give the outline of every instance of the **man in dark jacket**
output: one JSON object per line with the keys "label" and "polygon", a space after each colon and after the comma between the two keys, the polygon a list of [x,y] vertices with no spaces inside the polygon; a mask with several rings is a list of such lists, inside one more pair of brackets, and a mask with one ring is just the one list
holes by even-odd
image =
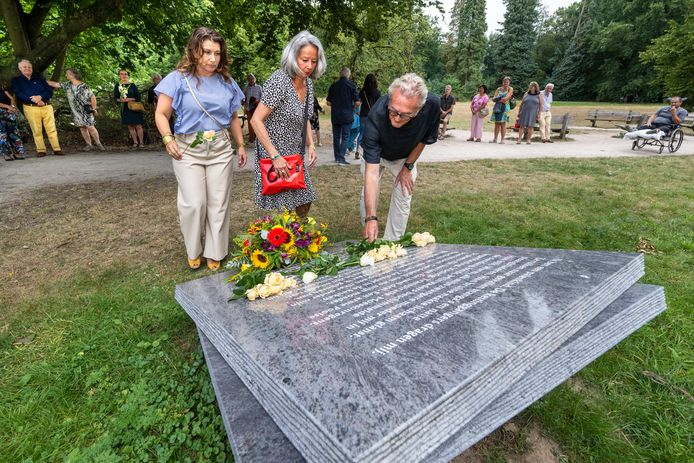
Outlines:
{"label": "man in dark jacket", "polygon": [[345,158],[350,132],[353,121],[353,112],[359,99],[356,85],[349,79],[351,72],[349,68],[343,67],[340,73],[340,79],[331,85],[328,92],[327,103],[331,108],[331,118],[333,134],[333,143],[335,162],[339,165],[349,165]]}

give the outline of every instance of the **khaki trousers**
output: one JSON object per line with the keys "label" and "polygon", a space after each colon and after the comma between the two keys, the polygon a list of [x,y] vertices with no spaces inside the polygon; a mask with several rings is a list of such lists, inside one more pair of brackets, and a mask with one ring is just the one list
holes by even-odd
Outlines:
{"label": "khaki trousers", "polygon": [[188,258],[194,259],[200,256],[220,261],[228,254],[229,244],[229,205],[232,182],[232,147],[224,132],[218,131],[217,140],[211,143],[204,142],[193,148],[189,146],[195,138],[195,134],[176,134],[175,137],[183,155],[181,160],[172,160],[174,170],[178,183],[178,191],[177,204],[181,228]]}
{"label": "khaki trousers", "polygon": [[49,141],[53,151],[60,151],[61,149],[59,142],[52,105],[48,104],[42,107],[34,106],[24,105],[23,109],[25,117],[31,129],[35,145],[38,152],[46,153],[46,147],[43,136],[43,129],[45,128]]}
{"label": "khaki trousers", "polygon": [[[399,240],[405,233],[409,217],[411,204],[412,195],[404,193],[400,184],[395,185],[395,179],[402,169],[407,158],[392,161],[381,158],[380,162],[379,173],[379,182],[378,187],[380,192],[380,184],[383,173],[387,170],[394,176],[393,185],[385,230],[383,238],[387,240]],[[360,204],[362,225],[364,225],[364,221],[366,214],[364,198],[364,187],[361,191]],[[417,167],[415,163],[412,173],[413,185],[417,177]],[[365,161],[362,156],[361,163],[361,172],[363,177],[365,170]]]}
{"label": "khaki trousers", "polygon": [[552,115],[550,111],[541,112],[540,117],[540,134],[542,140],[549,140],[551,136],[551,123]]}

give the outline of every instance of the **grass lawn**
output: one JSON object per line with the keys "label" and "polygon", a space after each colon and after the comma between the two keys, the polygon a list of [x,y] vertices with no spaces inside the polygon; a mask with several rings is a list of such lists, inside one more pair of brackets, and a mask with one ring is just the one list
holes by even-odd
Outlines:
{"label": "grass lawn", "polygon": [[[139,183],[103,183],[41,189],[0,209],[0,256],[0,458],[1,462],[76,461],[232,461],[232,457],[197,340],[194,325],[173,298],[174,284],[208,274],[187,270],[175,205],[176,180],[166,177]],[[569,160],[482,161],[421,165],[409,229],[432,231],[440,242],[623,251],[634,252],[641,237],[649,239],[658,253],[646,256],[646,276],[641,281],[665,286],[669,310],[514,419],[514,426],[502,428],[474,448],[481,461],[516,461],[532,447],[530,437],[538,432],[555,444],[556,461],[587,462],[685,462],[693,456],[694,376],[694,189],[694,157],[652,157],[648,158]],[[357,170],[325,166],[314,172],[319,198],[311,214],[330,224],[333,241],[359,237],[358,196],[361,183]],[[253,180],[250,172],[235,176],[233,189],[232,234],[258,215],[253,203]],[[380,211],[384,215],[388,197],[384,188]]]}

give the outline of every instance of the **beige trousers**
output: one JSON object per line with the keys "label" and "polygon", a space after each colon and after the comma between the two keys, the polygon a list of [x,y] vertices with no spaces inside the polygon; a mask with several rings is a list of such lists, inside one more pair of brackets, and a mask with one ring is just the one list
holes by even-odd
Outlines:
{"label": "beige trousers", "polygon": [[542,140],[549,140],[551,136],[551,123],[552,115],[550,111],[541,112],[540,117],[540,134]]}
{"label": "beige trousers", "polygon": [[[380,181],[386,169],[393,175],[393,185],[385,230],[383,238],[387,240],[399,240],[405,233],[409,217],[411,204],[412,195],[404,193],[400,184],[395,185],[395,179],[400,172],[407,158],[393,161],[387,160],[382,158],[380,162],[379,183],[379,191],[380,189]],[[366,215],[364,197],[364,187],[361,191],[360,203],[362,226]],[[415,163],[412,173],[413,185],[417,177],[417,167]],[[363,177],[365,170],[365,162],[362,156],[361,163],[361,172]]]}
{"label": "beige trousers", "polygon": [[172,160],[174,170],[178,183],[178,191],[177,204],[181,228],[188,258],[194,259],[200,256],[220,261],[228,254],[229,244],[229,205],[232,182],[232,145],[225,135],[220,130],[217,134],[217,140],[211,143],[204,142],[194,148],[189,146],[195,138],[195,134],[175,134],[176,140],[183,154],[181,160]]}
{"label": "beige trousers", "polygon": [[44,127],[53,151],[60,151],[61,149],[59,142],[52,105],[49,104],[41,107],[35,106],[31,106],[24,104],[23,111],[26,119],[31,129],[37,152],[46,152],[46,147],[43,136]]}

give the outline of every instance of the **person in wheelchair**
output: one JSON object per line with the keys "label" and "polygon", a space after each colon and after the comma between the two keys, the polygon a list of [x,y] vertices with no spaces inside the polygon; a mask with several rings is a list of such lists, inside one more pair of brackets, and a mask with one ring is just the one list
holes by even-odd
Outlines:
{"label": "person in wheelchair", "polygon": [[670,106],[665,106],[660,108],[647,120],[646,124],[638,127],[637,130],[642,130],[657,129],[663,131],[666,135],[676,126],[680,125],[688,115],[688,112],[683,108],[681,106],[684,100],[679,96],[674,96],[669,98]]}

